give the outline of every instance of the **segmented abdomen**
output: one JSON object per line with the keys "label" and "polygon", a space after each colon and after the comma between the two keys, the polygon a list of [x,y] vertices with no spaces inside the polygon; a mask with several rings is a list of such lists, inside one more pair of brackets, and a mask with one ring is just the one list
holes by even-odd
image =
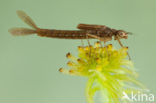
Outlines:
{"label": "segmented abdomen", "polygon": [[[83,30],[55,30],[43,29],[39,29],[38,31],[37,29],[37,34],[40,36],[50,37],[55,38],[70,39],[86,39],[87,37],[86,33],[87,35],[87,31]],[[97,35],[97,31],[93,31],[89,32],[89,33],[93,35]],[[87,38],[91,38],[93,37],[89,37]]]}

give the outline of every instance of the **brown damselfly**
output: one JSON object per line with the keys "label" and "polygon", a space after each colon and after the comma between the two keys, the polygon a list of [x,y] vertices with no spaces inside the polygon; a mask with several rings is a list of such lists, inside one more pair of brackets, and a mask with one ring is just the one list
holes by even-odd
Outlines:
{"label": "brown damselfly", "polygon": [[84,24],[80,24],[76,27],[80,30],[65,30],[47,29],[42,29],[37,26],[36,25],[34,22],[25,12],[21,11],[17,11],[17,14],[21,20],[22,20],[27,24],[32,27],[32,29],[24,28],[13,28],[9,30],[10,33],[16,36],[22,35],[26,35],[37,34],[38,36],[47,37],[63,39],[99,39],[99,40],[104,42],[111,41],[112,39],[112,37],[119,42],[120,46],[124,47],[123,46],[120,40],[121,39],[127,39],[129,33],[123,30],[118,30],[110,28],[104,25],[98,25]]}

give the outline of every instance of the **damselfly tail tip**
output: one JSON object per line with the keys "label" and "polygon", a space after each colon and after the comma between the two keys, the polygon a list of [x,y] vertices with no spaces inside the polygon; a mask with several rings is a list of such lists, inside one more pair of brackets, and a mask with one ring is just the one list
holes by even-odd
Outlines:
{"label": "damselfly tail tip", "polygon": [[8,32],[9,32],[13,35],[15,36],[19,35],[17,33],[17,29],[13,28],[9,29]]}
{"label": "damselfly tail tip", "polygon": [[36,33],[36,31],[31,29],[23,28],[12,28],[7,31],[9,32],[13,35],[15,36],[26,35],[30,35]]}
{"label": "damselfly tail tip", "polygon": [[16,13],[18,14],[24,12],[21,10],[17,10]]}
{"label": "damselfly tail tip", "polygon": [[25,12],[21,10],[17,10],[16,12],[19,18],[28,25],[34,29],[38,29],[38,28],[35,23]]}

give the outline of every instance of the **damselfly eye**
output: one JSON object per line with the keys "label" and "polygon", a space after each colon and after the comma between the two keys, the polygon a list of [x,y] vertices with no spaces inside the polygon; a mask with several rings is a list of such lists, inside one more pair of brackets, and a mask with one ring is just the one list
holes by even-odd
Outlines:
{"label": "damselfly eye", "polygon": [[119,35],[122,36],[126,36],[126,33],[124,32],[120,32]]}
{"label": "damselfly eye", "polygon": [[125,40],[128,36],[127,33],[123,31],[119,31],[118,34],[121,38],[125,38]]}

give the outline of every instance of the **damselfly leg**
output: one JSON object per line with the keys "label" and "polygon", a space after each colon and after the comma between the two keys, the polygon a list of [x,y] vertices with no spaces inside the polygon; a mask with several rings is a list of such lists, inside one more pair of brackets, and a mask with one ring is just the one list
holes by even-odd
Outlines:
{"label": "damselfly leg", "polygon": [[108,52],[105,39],[95,35],[90,34],[86,34],[89,36],[99,40],[101,45],[101,47],[103,47],[101,41],[104,41],[104,46],[106,49],[107,54],[109,57],[109,52]]}
{"label": "damselfly leg", "polygon": [[[116,38],[118,42],[121,47],[124,47],[120,40],[121,39]],[[127,53],[129,60],[131,60],[131,58],[128,52]]]}
{"label": "damselfly leg", "polygon": [[90,34],[86,34],[89,36],[93,38],[98,39],[101,46],[102,47],[103,47],[102,44],[101,40],[102,42],[102,39],[101,38],[95,35]]}
{"label": "damselfly leg", "polygon": [[87,31],[86,38],[88,43],[89,49],[89,56],[91,56],[91,46],[88,35],[90,31]]}
{"label": "damselfly leg", "polygon": [[83,48],[84,47],[84,43],[82,38],[81,40],[81,44]]}

